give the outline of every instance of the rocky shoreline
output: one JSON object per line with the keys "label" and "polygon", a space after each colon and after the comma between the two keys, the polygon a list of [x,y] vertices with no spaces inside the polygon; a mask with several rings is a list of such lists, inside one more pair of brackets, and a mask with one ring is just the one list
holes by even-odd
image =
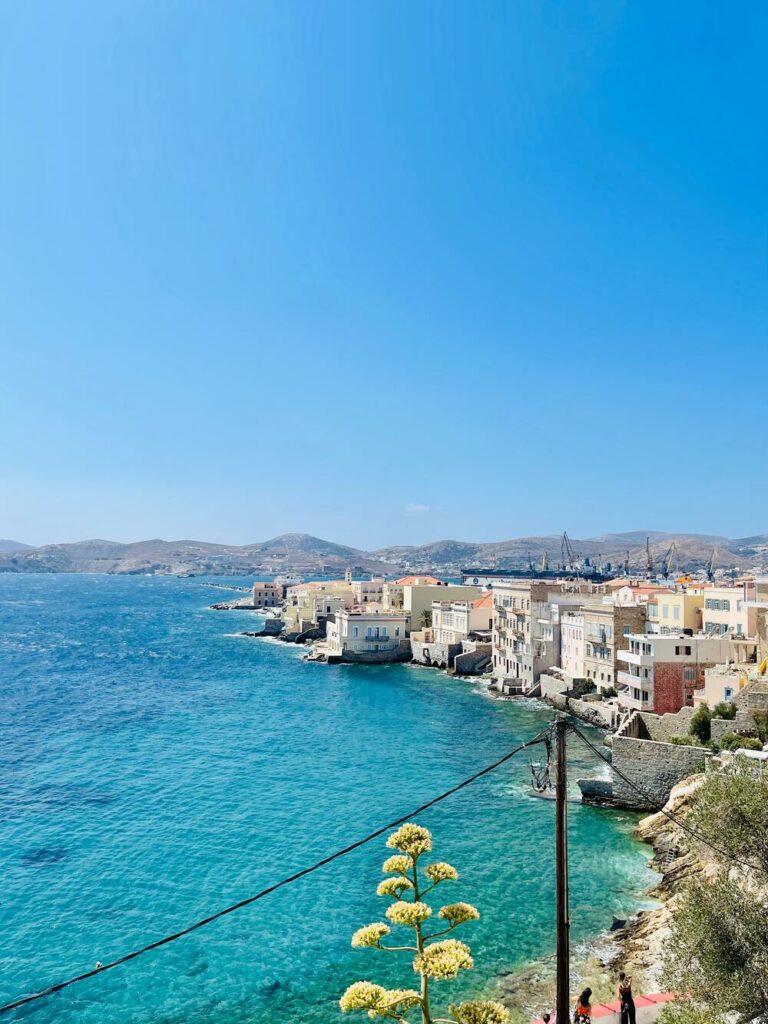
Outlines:
{"label": "rocky shoreline", "polygon": [[[635,828],[636,837],[653,847],[653,856],[649,865],[659,873],[659,881],[646,894],[660,904],[654,908],[640,911],[631,917],[624,926],[601,936],[591,947],[582,947],[572,951],[571,988],[573,992],[588,985],[593,989],[593,1002],[614,1000],[619,969],[633,976],[634,990],[637,994],[662,992],[665,988],[662,976],[665,944],[671,933],[671,925],[685,885],[698,874],[714,874],[716,867],[705,851],[663,813],[659,812],[642,819]],[[533,1019],[553,1007],[555,992],[555,958],[550,957],[524,969],[501,975],[496,982],[498,995],[513,1012],[516,1024]],[[664,810],[684,819],[689,811],[693,794],[702,782],[704,776],[694,776],[674,786]]]}

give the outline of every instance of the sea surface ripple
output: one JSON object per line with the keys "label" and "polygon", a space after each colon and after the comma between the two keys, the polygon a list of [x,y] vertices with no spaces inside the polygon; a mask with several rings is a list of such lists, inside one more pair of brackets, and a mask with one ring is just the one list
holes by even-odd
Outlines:
{"label": "sea surface ripple", "polygon": [[[223,596],[199,579],[0,574],[0,865],[0,1002],[89,969],[247,896],[431,798],[542,729],[552,715],[538,705],[490,700],[478,685],[412,666],[334,667],[305,663],[298,648],[231,635],[258,623],[253,613],[208,611]],[[386,901],[374,895],[386,850],[379,840],[318,872],[179,941],[8,1016],[48,1024],[290,1024],[338,1024],[338,995],[359,977],[408,987],[413,977],[409,963],[391,954],[349,948],[352,930],[382,917]],[[434,832],[436,857],[456,864],[462,877],[445,896],[478,904],[483,918],[462,931],[472,947],[478,969],[440,988],[447,999],[491,989],[498,973],[551,953],[553,946],[553,804],[528,796],[529,758],[525,755],[422,815],[419,820]],[[635,907],[649,881],[645,851],[628,836],[633,817],[570,804],[573,940],[586,941]],[[573,749],[572,778],[593,768],[589,755]]]}

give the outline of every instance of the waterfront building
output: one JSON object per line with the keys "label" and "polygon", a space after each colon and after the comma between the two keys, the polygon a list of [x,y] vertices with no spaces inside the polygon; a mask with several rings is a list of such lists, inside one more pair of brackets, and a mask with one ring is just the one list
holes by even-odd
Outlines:
{"label": "waterfront building", "polygon": [[380,663],[410,660],[411,648],[408,633],[409,620],[406,614],[399,612],[382,612],[357,607],[343,610],[328,619],[326,637],[323,648],[329,663],[338,662]]}
{"label": "waterfront building", "polygon": [[341,607],[350,608],[354,603],[354,597],[350,584],[345,580],[307,582],[287,588],[282,614],[286,633],[302,632],[318,624],[317,615],[331,615]]}
{"label": "waterfront building", "polygon": [[252,604],[257,609],[277,607],[283,599],[284,591],[283,585],[278,582],[269,582],[257,581],[253,583],[252,592]]}
{"label": "waterfront building", "polygon": [[584,627],[584,617],[579,610],[566,609],[561,616],[561,668],[566,680],[569,684],[576,679],[584,678],[584,656],[585,650]]}
{"label": "waterfront building", "polygon": [[681,707],[693,705],[694,692],[704,686],[706,669],[728,661],[731,651],[730,642],[726,636],[710,637],[702,635],[689,635],[681,632],[677,634],[643,633],[632,634],[627,637],[628,649],[618,651],[618,660],[624,665],[617,673],[618,704],[622,709],[650,711],[658,715],[680,711]]}
{"label": "waterfront building", "polygon": [[471,601],[483,594],[479,587],[466,587],[459,584],[447,584],[437,581],[433,583],[407,582],[411,580],[424,581],[425,577],[408,577],[403,581],[397,581],[402,590],[402,598],[401,609],[411,617],[411,630],[421,629],[425,619],[432,620],[432,601]]}
{"label": "waterfront building", "polygon": [[584,646],[583,676],[594,684],[598,691],[611,690],[616,688],[617,673],[620,667],[619,652],[628,649],[628,635],[645,632],[646,609],[643,605],[598,603],[585,605],[582,610]]}
{"label": "waterfront building", "polygon": [[510,580],[501,582],[494,586],[493,670],[497,688],[504,692],[532,693],[538,685],[542,672],[560,663],[560,630],[561,614],[569,609],[577,609],[589,600],[593,601],[603,593],[600,585],[582,581],[532,581]]}
{"label": "waterfront building", "polygon": [[490,639],[493,626],[493,596],[491,590],[471,600],[432,601],[432,625],[429,631],[436,642],[449,645],[460,644],[471,636]]}

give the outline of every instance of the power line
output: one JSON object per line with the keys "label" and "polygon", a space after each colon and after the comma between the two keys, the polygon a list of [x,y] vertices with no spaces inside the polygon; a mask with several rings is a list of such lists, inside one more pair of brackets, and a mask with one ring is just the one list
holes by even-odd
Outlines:
{"label": "power line", "polygon": [[672,812],[669,811],[649,794],[630,779],[575,726],[571,724],[570,729],[603,761],[611,768],[612,772],[621,779],[647,801],[652,807],[694,838],[708,847],[725,859],[746,868],[753,870],[762,871],[763,867],[755,865],[747,861],[741,861],[732,854],[718,846],[696,829],[689,825]]}
{"label": "power line", "polygon": [[39,991],[16,999],[0,1007],[0,1015],[32,1002],[50,996],[68,987],[105,972],[139,957],[148,952],[173,942],[225,916],[252,904],[279,889],[308,875],[363,846],[390,830],[420,814],[500,767],[526,748],[545,741],[550,732],[550,726],[531,739],[524,742],[493,763],[478,771],[458,784],[404,815],[378,828],[369,834],[307,867],[279,881],[255,894],[197,921],[191,925],[161,938],[105,964],[101,964],[88,971],[49,986]]}

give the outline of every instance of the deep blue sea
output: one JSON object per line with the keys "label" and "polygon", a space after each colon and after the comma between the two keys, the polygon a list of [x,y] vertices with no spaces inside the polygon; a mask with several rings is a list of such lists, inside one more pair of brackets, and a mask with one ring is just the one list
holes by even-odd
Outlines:
{"label": "deep blue sea", "polygon": [[[233,635],[260,623],[253,613],[208,611],[209,604],[228,596],[197,579],[56,575],[0,575],[0,879],[0,1003],[112,959],[258,890],[428,800],[540,730],[552,715],[536,704],[490,700],[480,685],[411,666],[327,666],[303,662],[300,648]],[[335,1002],[348,983],[361,978],[409,986],[413,977],[407,959],[349,947],[351,931],[381,917],[387,901],[374,895],[386,849],[381,839],[287,888],[162,949],[7,1016],[47,1024],[295,1024],[334,1024],[343,1019]],[[553,804],[528,796],[529,759],[524,755],[418,818],[434,832],[436,858],[452,861],[462,875],[445,897],[477,904],[483,919],[462,930],[475,955],[477,970],[439,988],[447,998],[491,988],[498,972],[550,954],[553,948]],[[575,942],[595,936],[636,906],[651,881],[643,848],[628,837],[633,817],[572,804],[569,808],[573,934]],[[592,766],[583,750],[573,749],[572,778]]]}

